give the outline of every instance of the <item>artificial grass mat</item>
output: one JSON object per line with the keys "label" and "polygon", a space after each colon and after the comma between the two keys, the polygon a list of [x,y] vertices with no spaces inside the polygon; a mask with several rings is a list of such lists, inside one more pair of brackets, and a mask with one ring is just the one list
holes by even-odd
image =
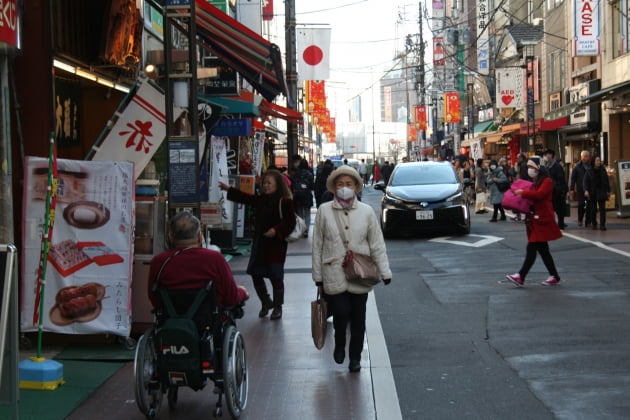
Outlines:
{"label": "artificial grass mat", "polygon": [[127,349],[121,344],[108,344],[104,345],[70,345],[66,347],[58,354],[53,358],[63,362],[67,360],[84,361],[130,361],[134,360],[135,353],[135,349]]}
{"label": "artificial grass mat", "polygon": [[[65,418],[84,401],[103,383],[124,366],[125,362],[108,362],[65,360],[61,360],[63,367],[63,378],[65,383],[52,391],[19,389],[19,419],[56,420]],[[0,420],[11,418],[8,406],[0,406]]]}

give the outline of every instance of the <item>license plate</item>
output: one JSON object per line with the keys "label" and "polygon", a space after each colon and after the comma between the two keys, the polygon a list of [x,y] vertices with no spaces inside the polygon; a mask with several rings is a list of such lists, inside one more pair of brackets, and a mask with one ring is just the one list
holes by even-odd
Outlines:
{"label": "license plate", "polygon": [[427,211],[416,211],[416,219],[419,220],[433,220],[434,217],[432,209]]}

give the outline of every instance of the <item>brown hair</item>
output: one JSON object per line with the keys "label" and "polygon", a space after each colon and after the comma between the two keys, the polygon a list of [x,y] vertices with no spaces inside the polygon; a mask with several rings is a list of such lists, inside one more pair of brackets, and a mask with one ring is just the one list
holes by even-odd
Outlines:
{"label": "brown hair", "polygon": [[290,189],[281,172],[275,169],[268,169],[263,175],[261,179],[264,180],[264,178],[268,176],[273,178],[276,182],[278,190],[278,194],[285,198],[292,199],[292,194]]}

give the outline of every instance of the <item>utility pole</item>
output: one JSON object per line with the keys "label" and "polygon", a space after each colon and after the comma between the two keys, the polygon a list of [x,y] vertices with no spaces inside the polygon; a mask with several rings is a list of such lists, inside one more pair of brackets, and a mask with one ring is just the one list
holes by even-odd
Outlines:
{"label": "utility pole", "polygon": [[[296,52],[296,28],[295,5],[295,0],[285,0],[285,33],[286,55],[286,76],[288,92],[289,97],[287,99],[288,107],[292,109],[296,109],[297,87]],[[294,155],[298,153],[298,127],[296,122],[287,122],[287,153],[288,167],[292,167],[293,164],[292,160]]]}

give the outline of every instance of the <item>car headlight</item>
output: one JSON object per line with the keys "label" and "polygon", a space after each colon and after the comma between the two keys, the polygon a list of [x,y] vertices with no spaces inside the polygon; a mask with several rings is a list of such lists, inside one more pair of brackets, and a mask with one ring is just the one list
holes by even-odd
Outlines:
{"label": "car headlight", "polygon": [[389,194],[385,194],[384,199],[385,204],[399,205],[403,203],[403,201],[394,196],[393,196]]}
{"label": "car headlight", "polygon": [[461,199],[463,194],[461,193],[463,192],[459,192],[449,197],[444,201],[448,202],[452,202],[457,201]]}

